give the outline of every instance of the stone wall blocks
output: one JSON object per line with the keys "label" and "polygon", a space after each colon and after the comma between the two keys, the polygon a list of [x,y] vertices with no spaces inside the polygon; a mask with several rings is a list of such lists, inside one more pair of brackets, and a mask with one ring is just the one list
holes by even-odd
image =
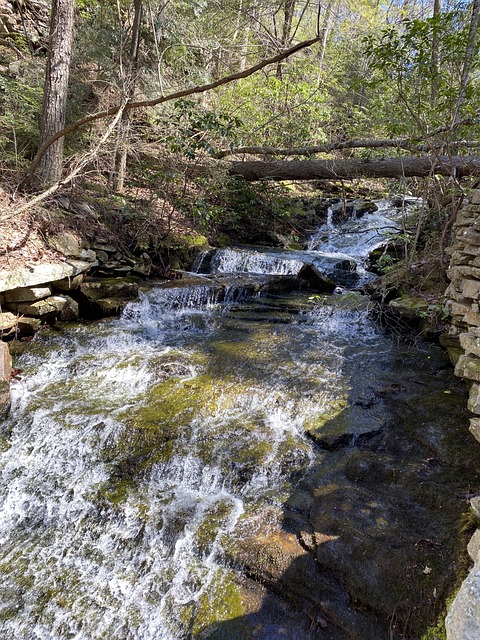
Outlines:
{"label": "stone wall blocks", "polygon": [[480,358],[470,355],[464,355],[460,357],[460,358],[455,368],[455,374],[459,377],[465,378],[473,381],[480,382]]}
{"label": "stone wall blocks", "polygon": [[[447,305],[450,312],[453,316],[458,316],[463,317],[471,311],[471,303],[465,304],[457,302],[449,301]],[[480,316],[479,318],[479,324],[480,322]]]}
{"label": "stone wall blocks", "polygon": [[468,409],[473,413],[480,416],[480,385],[475,382],[470,386],[468,405]]}
{"label": "stone wall blocks", "polygon": [[463,280],[461,288],[462,294],[463,292],[464,297],[474,300],[478,300],[480,297],[480,282],[479,280],[467,278],[467,279]]}
{"label": "stone wall blocks", "polygon": [[480,313],[477,312],[473,310],[472,310],[468,312],[463,316],[463,322],[467,323],[467,325],[475,326],[476,327],[480,327]]}
{"label": "stone wall blocks", "polygon": [[480,561],[480,529],[477,529],[473,535],[469,543],[468,542],[467,550],[472,560],[476,562]]}
{"label": "stone wall blocks", "polygon": [[5,303],[27,302],[31,302],[49,297],[52,294],[50,286],[44,286],[39,287],[26,287],[15,289],[10,291],[6,291],[4,295]]}

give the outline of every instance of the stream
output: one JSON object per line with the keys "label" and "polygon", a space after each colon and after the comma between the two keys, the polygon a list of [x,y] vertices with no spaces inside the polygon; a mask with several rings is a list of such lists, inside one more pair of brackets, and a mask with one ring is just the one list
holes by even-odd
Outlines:
{"label": "stream", "polygon": [[[192,638],[378,640],[409,638],[416,640],[436,617],[458,571],[460,521],[473,487],[478,487],[478,460],[469,438],[465,390],[455,378],[443,350],[421,342],[410,348],[389,337],[369,317],[369,300],[357,290],[372,276],[364,269],[364,258],[393,230],[401,228],[402,211],[381,200],[378,211],[336,225],[332,218],[313,235],[305,252],[232,246],[201,257],[186,279],[153,286],[128,305],[120,318],[63,326],[40,332],[16,364],[24,373],[12,385],[12,410],[0,425],[0,639],[38,640],[182,640]],[[333,295],[299,290],[292,283],[305,263],[315,266],[340,286]]]}

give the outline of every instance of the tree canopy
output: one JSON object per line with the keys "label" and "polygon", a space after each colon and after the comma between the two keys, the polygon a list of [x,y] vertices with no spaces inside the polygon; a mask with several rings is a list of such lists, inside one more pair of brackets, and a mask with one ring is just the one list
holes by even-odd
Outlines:
{"label": "tree canopy", "polygon": [[[479,0],[463,3],[396,2],[385,5],[369,0],[328,0],[321,2],[310,0],[195,0],[135,0],[62,0],[65,5],[75,5],[74,43],[64,127],[60,127],[60,137],[66,136],[64,176],[75,159],[99,139],[120,107],[125,110],[116,131],[96,154],[95,168],[104,174],[117,174],[119,161],[127,165],[126,182],[135,178],[132,160],[148,156],[149,152],[181,154],[187,162],[210,156],[226,158],[236,153],[270,157],[323,154],[322,158],[371,157],[381,149],[381,157],[413,154],[475,155],[479,130],[480,101],[478,88],[479,50],[478,26]],[[45,94],[44,70],[54,45],[44,16],[55,9],[55,2],[27,2],[20,16],[15,3],[5,0],[0,56],[3,72],[0,79],[0,140],[5,171],[25,171],[50,146],[40,131],[41,102]],[[305,42],[294,55],[283,57],[286,52]],[[368,144],[348,144],[362,139]],[[37,16],[41,6],[43,21]]]}

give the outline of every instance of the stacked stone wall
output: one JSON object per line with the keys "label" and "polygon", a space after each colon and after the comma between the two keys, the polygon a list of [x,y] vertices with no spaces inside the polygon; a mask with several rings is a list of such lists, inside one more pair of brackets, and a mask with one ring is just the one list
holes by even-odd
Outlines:
{"label": "stacked stone wall", "polygon": [[[455,374],[465,380],[469,386],[469,396],[468,407],[473,415],[470,421],[470,430],[474,438],[480,442],[480,190],[473,190],[459,212],[453,229],[454,233],[453,242],[449,250],[451,258],[448,273],[450,283],[446,292],[447,304],[452,317],[451,333],[459,340],[460,354],[455,367]],[[468,551],[474,563],[472,570],[462,586],[450,609],[446,622],[447,636],[448,640],[478,640],[480,636],[480,528],[469,543]],[[472,506],[476,514],[480,519],[480,496],[472,499]]]}

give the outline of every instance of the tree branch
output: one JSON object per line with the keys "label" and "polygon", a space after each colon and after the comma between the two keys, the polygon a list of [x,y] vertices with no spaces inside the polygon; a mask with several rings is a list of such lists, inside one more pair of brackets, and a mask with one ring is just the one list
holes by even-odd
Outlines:
{"label": "tree branch", "polygon": [[[152,107],[173,100],[191,95],[206,92],[233,81],[246,78],[265,67],[278,62],[318,42],[320,38],[316,37],[315,38],[301,42],[285,51],[270,58],[266,59],[247,69],[224,77],[210,83],[203,85],[199,85],[189,89],[185,89],[163,96],[149,100],[130,102],[125,106],[125,110],[147,107]],[[50,146],[59,139],[75,131],[85,125],[112,115],[116,114],[121,107],[117,105],[106,110],[86,116],[76,121],[63,129],[49,139],[38,149],[37,153],[30,166],[28,173],[24,182],[29,184],[42,157]]]}
{"label": "tree branch", "polygon": [[91,149],[78,159],[74,167],[66,177],[21,206],[14,210],[6,216],[2,218],[2,221],[16,216],[45,200],[61,187],[67,184],[76,177],[79,173],[95,156],[100,148],[110,136],[120,120],[125,109],[125,103],[122,103],[118,109],[112,121],[103,134],[100,139]]}
{"label": "tree branch", "polygon": [[[441,150],[445,147],[446,143],[433,141],[429,144],[419,143],[418,139],[398,138],[400,139],[355,139],[347,141],[329,143],[322,145],[284,148],[280,147],[247,146],[228,149],[223,149],[214,154],[213,157],[219,159],[224,158],[230,155],[247,154],[269,156],[310,156],[321,153],[328,153],[337,150],[360,148],[399,148],[414,151],[423,152],[435,149]],[[476,148],[480,147],[480,141],[470,140],[459,140],[450,142],[446,145],[450,148]]]}

